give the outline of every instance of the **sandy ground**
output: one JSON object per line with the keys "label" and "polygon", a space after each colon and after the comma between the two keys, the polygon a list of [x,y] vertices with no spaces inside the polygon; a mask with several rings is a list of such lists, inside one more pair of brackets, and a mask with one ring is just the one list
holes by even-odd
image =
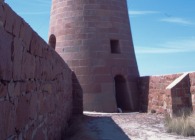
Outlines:
{"label": "sandy ground", "polygon": [[164,126],[164,122],[163,124],[164,119],[163,115],[152,114],[140,113],[127,113],[111,114],[99,113],[85,112],[84,115],[80,121],[80,128],[75,136],[69,139],[72,140],[195,140],[195,137],[184,137],[173,134],[166,133]]}

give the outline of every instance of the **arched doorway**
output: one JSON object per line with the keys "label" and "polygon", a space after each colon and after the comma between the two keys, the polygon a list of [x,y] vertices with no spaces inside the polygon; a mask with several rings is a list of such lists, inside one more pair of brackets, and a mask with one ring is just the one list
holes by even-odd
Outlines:
{"label": "arched doorway", "polygon": [[123,113],[125,111],[129,111],[130,109],[130,102],[128,93],[127,84],[125,79],[122,75],[118,75],[114,77],[115,85],[115,93],[117,105],[118,108],[122,109]]}

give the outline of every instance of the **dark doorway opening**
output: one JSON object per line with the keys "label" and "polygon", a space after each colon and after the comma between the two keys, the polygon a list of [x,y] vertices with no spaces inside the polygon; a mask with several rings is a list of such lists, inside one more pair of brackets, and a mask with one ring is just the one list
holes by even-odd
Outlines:
{"label": "dark doorway opening", "polygon": [[130,101],[128,93],[127,84],[125,79],[122,75],[118,75],[114,77],[115,83],[115,91],[117,106],[118,108],[122,109],[123,112],[128,111],[130,111]]}

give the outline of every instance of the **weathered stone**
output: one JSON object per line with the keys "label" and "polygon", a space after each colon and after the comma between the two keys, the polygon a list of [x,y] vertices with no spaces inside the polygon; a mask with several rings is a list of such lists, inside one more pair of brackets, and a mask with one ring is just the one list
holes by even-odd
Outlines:
{"label": "weathered stone", "polygon": [[33,93],[32,94],[30,99],[30,103],[29,114],[31,120],[35,120],[37,118],[38,114],[38,100],[37,93],[35,92]]}
{"label": "weathered stone", "polygon": [[7,89],[7,84],[4,84],[0,82],[0,98],[3,97],[5,97],[8,93],[8,89],[7,91],[8,87]]}
{"label": "weathered stone", "polygon": [[5,80],[11,80],[12,78],[12,36],[5,32],[3,28],[0,28],[0,57],[1,55],[0,64],[0,79]]}
{"label": "weathered stone", "polygon": [[35,64],[36,66],[35,61],[35,56],[32,55],[27,52],[26,51],[23,55],[22,64],[22,79],[34,79],[35,77]]}
{"label": "weathered stone", "polygon": [[0,4],[0,27],[3,27],[5,22],[5,15],[3,6]]}
{"label": "weathered stone", "polygon": [[30,107],[30,96],[28,95],[24,96],[23,96],[19,98],[18,104],[16,110],[16,121],[17,119],[16,124],[16,129],[20,130],[25,127],[25,126],[29,121],[30,117],[29,119],[30,116],[29,115],[30,109],[29,111]]}
{"label": "weathered stone", "polygon": [[[48,47],[47,43],[36,34],[25,21],[14,13],[8,5],[0,4],[0,57],[1,55],[0,64],[0,129],[0,133],[1,139],[8,139],[6,138],[14,139],[16,134],[20,139],[24,138],[27,139],[47,139],[51,135],[51,139],[56,139],[60,138],[61,132],[60,134],[61,129],[70,117],[72,110],[72,86],[71,71],[61,57],[52,49]],[[40,125],[44,125],[43,130],[39,131]],[[6,18],[6,24],[4,25],[5,16]],[[6,13],[4,13],[4,6],[6,6],[5,9]]]}
{"label": "weathered stone", "polygon": [[[11,115],[12,105],[7,101],[3,101],[5,102],[0,102],[0,113],[1,111],[0,116],[0,125],[1,123],[0,128],[0,133],[1,139],[6,139],[8,137],[8,133],[10,133],[10,130],[13,134],[13,131],[12,132],[10,127],[9,129],[10,125],[10,123],[11,123],[15,124],[10,120],[9,120],[11,116],[9,115]],[[15,128],[12,127],[13,130]]]}
{"label": "weathered stone", "polygon": [[19,37],[20,33],[20,30],[23,22],[24,22],[22,18],[17,16],[15,16],[15,18],[13,26],[13,34],[17,37]]}
{"label": "weathered stone", "polygon": [[33,81],[29,81],[27,82],[26,83],[26,92],[28,93],[36,91],[36,83]]}
{"label": "weathered stone", "polygon": [[36,57],[35,60],[36,65],[35,72],[35,79],[41,79],[42,70],[42,66],[41,61],[42,58]]}
{"label": "weathered stone", "polygon": [[4,2],[4,0],[0,0],[0,4],[3,4]]}
{"label": "weathered stone", "polygon": [[31,27],[25,22],[23,21],[21,25],[20,35],[20,39],[21,37],[24,42],[26,50],[28,50],[29,51],[31,39],[32,39],[32,32],[33,32]]}
{"label": "weathered stone", "polygon": [[13,27],[16,15],[15,12],[13,12],[9,5],[5,4],[4,6],[5,12],[5,18],[6,22],[5,23],[5,27],[6,31],[10,32],[8,33],[13,33]]}
{"label": "weathered stone", "polygon": [[47,84],[43,84],[42,86],[42,90],[43,92],[52,93],[52,85],[48,83]]}
{"label": "weathered stone", "polygon": [[40,47],[38,43],[38,39],[39,39],[37,34],[33,32],[32,35],[32,39],[30,45],[30,53],[34,55],[35,55],[35,53],[36,49]]}
{"label": "weathered stone", "polygon": [[21,80],[21,73],[22,67],[23,63],[22,65],[23,50],[23,44],[22,40],[18,38],[14,38],[14,42],[13,53],[13,80]]}
{"label": "weathered stone", "polygon": [[8,85],[8,93],[10,97],[11,97],[15,96],[12,94],[14,94],[14,90],[15,84],[14,82],[10,82]]}
{"label": "weathered stone", "polygon": [[41,130],[41,128],[37,130],[36,133],[33,138],[35,140],[46,140],[47,138],[48,137],[44,134],[43,129],[43,127]]}

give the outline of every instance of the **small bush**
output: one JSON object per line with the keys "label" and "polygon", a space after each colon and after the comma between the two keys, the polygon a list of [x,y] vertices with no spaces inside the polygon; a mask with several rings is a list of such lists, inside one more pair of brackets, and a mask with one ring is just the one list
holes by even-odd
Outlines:
{"label": "small bush", "polygon": [[186,116],[188,115],[183,114],[182,116],[178,117],[174,117],[172,118],[168,115],[165,116],[165,126],[167,130],[167,132],[171,133],[175,133],[179,135],[188,136],[195,136],[195,115],[193,114]]}

